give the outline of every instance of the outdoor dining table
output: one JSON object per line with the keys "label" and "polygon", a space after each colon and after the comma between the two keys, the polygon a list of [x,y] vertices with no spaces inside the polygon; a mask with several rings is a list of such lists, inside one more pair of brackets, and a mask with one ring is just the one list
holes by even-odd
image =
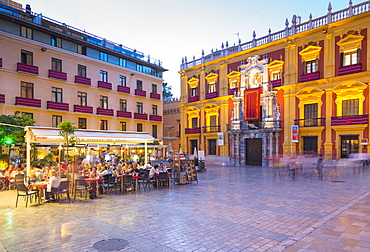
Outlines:
{"label": "outdoor dining table", "polygon": [[[138,181],[140,177],[138,176],[140,175],[132,175],[132,177],[134,184],[134,190],[137,191],[138,189]],[[121,183],[121,191],[124,191],[123,178],[124,177],[120,177],[119,179]]]}
{"label": "outdoor dining table", "polygon": [[97,188],[96,189],[96,194],[100,193],[99,192],[100,182],[105,180],[103,179],[105,178],[85,178],[85,181],[91,185],[91,183],[96,183]]}
{"label": "outdoor dining table", "polygon": [[40,205],[43,198],[43,202],[45,202],[45,197],[47,185],[49,183],[45,182],[41,181],[42,182],[37,182],[29,184],[28,188],[37,188],[38,192],[38,199]]}

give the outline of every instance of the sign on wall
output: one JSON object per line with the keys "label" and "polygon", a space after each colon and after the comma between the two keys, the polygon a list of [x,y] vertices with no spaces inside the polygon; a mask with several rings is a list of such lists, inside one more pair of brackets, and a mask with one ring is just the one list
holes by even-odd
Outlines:
{"label": "sign on wall", "polygon": [[299,130],[298,125],[292,125],[291,135],[292,141],[293,142],[299,142]]}
{"label": "sign on wall", "polygon": [[224,144],[224,132],[218,132],[218,146],[223,146]]}

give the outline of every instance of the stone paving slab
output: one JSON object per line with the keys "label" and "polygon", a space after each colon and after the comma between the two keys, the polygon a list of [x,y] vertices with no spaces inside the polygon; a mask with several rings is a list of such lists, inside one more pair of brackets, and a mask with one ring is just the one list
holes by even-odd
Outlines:
{"label": "stone paving slab", "polygon": [[103,195],[93,200],[78,199],[70,203],[65,200],[61,204],[51,203],[40,205],[33,203],[27,209],[22,199],[15,209],[15,191],[0,192],[0,252],[9,251],[96,251],[93,244],[106,239],[121,239],[127,241],[129,245],[119,251],[170,251],[311,251],[370,251],[370,172],[363,170],[359,173],[347,172],[347,176],[339,183],[328,177],[319,182],[316,177],[298,176],[295,181],[285,178],[278,178],[268,174],[269,169],[258,167],[245,167],[207,166],[207,171],[199,174],[200,182],[181,186],[173,185],[169,188],[152,189],[147,192],[142,191],[108,196]]}

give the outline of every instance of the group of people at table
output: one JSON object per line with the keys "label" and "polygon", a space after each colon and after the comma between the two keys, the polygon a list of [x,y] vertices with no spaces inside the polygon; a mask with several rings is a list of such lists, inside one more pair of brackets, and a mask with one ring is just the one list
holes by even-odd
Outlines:
{"label": "group of people at table", "polygon": [[[168,172],[167,169],[163,163],[157,164],[152,167],[148,164],[146,165],[134,163],[129,164],[123,163],[116,165],[111,165],[108,163],[102,164],[102,163],[92,166],[90,166],[87,162],[77,178],[78,180],[83,178],[87,181],[91,180],[96,182],[101,181],[108,177],[114,177],[118,183],[124,175],[130,175],[137,178],[144,172],[149,172],[148,178],[153,181],[160,172]],[[29,176],[27,177],[29,181],[29,187],[40,187],[45,189],[45,202],[48,202],[54,199],[54,196],[58,189],[62,181],[62,180],[58,173],[59,168],[55,166],[45,167],[40,168],[36,167],[31,170]],[[10,183],[12,183],[16,174],[24,174],[25,169],[20,168],[16,169],[11,165],[4,171],[3,176]],[[68,167],[62,167],[62,171]],[[133,188],[125,188],[131,190]],[[156,186],[155,182],[153,185]]]}

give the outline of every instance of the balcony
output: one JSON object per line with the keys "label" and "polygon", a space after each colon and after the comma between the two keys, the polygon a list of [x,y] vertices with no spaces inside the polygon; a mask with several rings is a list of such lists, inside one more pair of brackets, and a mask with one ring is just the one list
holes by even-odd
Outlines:
{"label": "balcony", "polygon": [[281,79],[276,79],[278,80],[274,80],[270,81],[270,83],[273,88],[280,87],[281,85]]}
{"label": "balcony", "polygon": [[91,86],[91,79],[89,78],[78,76],[76,74],[75,79],[75,83],[87,85]]}
{"label": "balcony", "polygon": [[[368,124],[369,121],[368,116],[369,115],[350,115],[352,116],[347,116],[331,117],[331,126],[349,125],[364,124]],[[350,131],[350,128],[349,129]]]}
{"label": "balcony", "polygon": [[97,108],[97,112],[95,112],[99,115],[112,116],[114,115],[114,111],[115,110],[111,109]]}
{"label": "balcony", "polygon": [[316,72],[304,74],[303,73],[300,77],[300,82],[304,82],[316,80],[320,79],[320,72],[318,71]]}
{"label": "balcony", "polygon": [[5,103],[5,94],[0,94],[0,103]]}
{"label": "balcony", "polygon": [[195,127],[197,128],[185,128],[185,134],[197,134],[201,133],[201,128],[199,127]]}
{"label": "balcony", "polygon": [[17,65],[17,70],[18,72],[22,72],[31,74],[38,75],[38,66],[35,66],[22,63],[18,62]]}
{"label": "balcony", "polygon": [[310,118],[306,119],[295,119],[294,121],[296,126],[297,124],[300,127],[312,127],[325,126],[325,118]]}
{"label": "balcony", "polygon": [[57,71],[49,69],[48,72],[48,78],[52,78],[66,81],[67,79],[67,73]]}
{"label": "balcony", "polygon": [[88,106],[74,105],[74,112],[78,112],[83,113],[93,114],[93,107]]}
{"label": "balcony", "polygon": [[123,111],[116,111],[116,115],[117,117],[128,118],[132,118],[132,114],[131,112]]}
{"label": "balcony", "polygon": [[161,99],[161,95],[156,93],[150,93],[150,98],[160,100]]}
{"label": "balcony", "polygon": [[98,88],[109,89],[107,90],[112,90],[112,83],[104,82],[102,81],[98,81]]}
{"label": "balcony", "polygon": [[248,131],[257,131],[261,129],[270,129],[268,130],[275,129],[281,129],[281,121],[275,120],[270,119],[272,118],[266,118],[266,121],[244,121],[238,122],[240,121],[234,121],[230,124],[227,124],[227,131],[241,131],[239,130]]}
{"label": "balcony", "polygon": [[134,113],[134,119],[147,120],[148,120],[148,114]]}
{"label": "balcony", "polygon": [[41,101],[40,99],[36,99],[21,97],[15,97],[15,105],[27,106],[32,107],[41,107]]}
{"label": "balcony", "polygon": [[150,115],[149,118],[150,121],[156,121],[161,122],[162,120],[162,116],[156,115]]}
{"label": "balcony", "polygon": [[135,89],[135,95],[139,96],[146,97],[146,91],[137,89]]}
{"label": "balcony", "polygon": [[230,95],[234,95],[238,93],[238,88],[232,88],[231,90],[230,88],[228,94]]}
{"label": "balcony", "polygon": [[188,102],[192,102],[199,101],[199,96],[192,96],[188,97]]}
{"label": "balcony", "polygon": [[210,99],[218,97],[218,93],[217,92],[213,92],[211,93],[207,93],[206,95],[206,99]]}
{"label": "balcony", "polygon": [[220,125],[215,125],[217,126],[208,126],[202,127],[203,131],[203,133],[209,133],[216,132],[220,132]]}
{"label": "balcony", "polygon": [[362,70],[362,65],[361,63],[357,63],[359,64],[355,64],[346,66],[339,67],[338,72],[338,76],[346,75],[361,72]]}
{"label": "balcony", "polygon": [[47,101],[47,109],[53,109],[58,110],[69,111],[69,104],[67,103],[55,102],[51,101]]}
{"label": "balcony", "polygon": [[122,86],[118,85],[117,87],[117,91],[120,92],[130,94],[130,87],[124,86]]}

